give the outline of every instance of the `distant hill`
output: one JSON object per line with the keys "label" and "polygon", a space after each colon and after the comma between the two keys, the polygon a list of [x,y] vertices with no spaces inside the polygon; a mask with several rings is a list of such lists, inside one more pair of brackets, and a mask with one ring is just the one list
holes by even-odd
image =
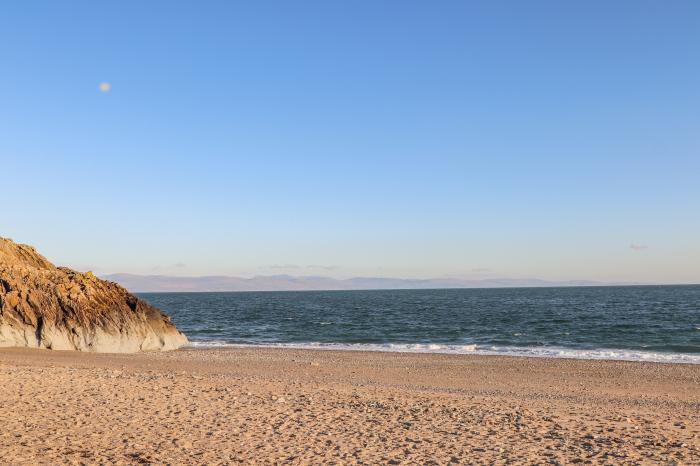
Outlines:
{"label": "distant hill", "polygon": [[373,289],[420,289],[530,287],[577,286],[597,286],[630,285],[638,283],[614,283],[583,280],[567,281],[551,281],[536,279],[492,279],[472,280],[447,278],[425,279],[410,279],[371,277],[358,277],[346,279],[337,279],[319,276],[304,276],[298,277],[287,275],[257,276],[252,278],[245,278],[226,276],[211,276],[187,277],[156,275],[112,274],[103,276],[104,279],[116,282],[133,292],[193,292],[216,291],[284,291],[307,290],[350,290]]}

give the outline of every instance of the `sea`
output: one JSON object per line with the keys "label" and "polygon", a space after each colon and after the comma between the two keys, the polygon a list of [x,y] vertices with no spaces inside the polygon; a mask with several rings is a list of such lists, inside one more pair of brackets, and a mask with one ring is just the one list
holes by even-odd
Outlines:
{"label": "sea", "polygon": [[252,346],[430,353],[498,355],[541,357],[648,361],[700,364],[700,285],[677,286],[633,286],[461,289],[340,291],[149,293],[138,295],[168,313],[174,322],[189,338],[193,347]]}

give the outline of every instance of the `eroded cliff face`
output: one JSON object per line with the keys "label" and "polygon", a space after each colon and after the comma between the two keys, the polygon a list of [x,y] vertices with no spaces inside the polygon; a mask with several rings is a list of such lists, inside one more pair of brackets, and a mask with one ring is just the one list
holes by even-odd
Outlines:
{"label": "eroded cliff face", "polygon": [[117,284],[99,279],[89,272],[83,273],[62,267],[56,267],[30,246],[16,243],[0,236],[0,346],[14,346],[97,352],[114,352],[125,353],[143,351],[158,351],[175,349],[187,343],[185,335],[178,331],[167,316],[158,309],[139,299]]}

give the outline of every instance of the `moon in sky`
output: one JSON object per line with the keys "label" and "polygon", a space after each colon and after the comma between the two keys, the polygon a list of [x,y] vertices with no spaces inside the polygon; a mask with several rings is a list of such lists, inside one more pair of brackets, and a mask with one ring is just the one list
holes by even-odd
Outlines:
{"label": "moon in sky", "polygon": [[111,87],[110,83],[106,82],[101,82],[99,85],[99,87],[100,91],[104,93],[108,92],[111,88]]}

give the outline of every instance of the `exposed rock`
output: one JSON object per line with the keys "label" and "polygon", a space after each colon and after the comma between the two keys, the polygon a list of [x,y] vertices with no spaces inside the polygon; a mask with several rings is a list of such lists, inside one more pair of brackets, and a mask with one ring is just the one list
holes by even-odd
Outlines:
{"label": "exposed rock", "polygon": [[97,352],[131,352],[168,350],[177,348],[187,343],[185,335],[179,332],[163,312],[136,297],[116,283],[99,279],[90,272],[82,273],[63,267],[56,267],[30,246],[16,243],[9,239],[0,237],[0,346],[14,346]]}

